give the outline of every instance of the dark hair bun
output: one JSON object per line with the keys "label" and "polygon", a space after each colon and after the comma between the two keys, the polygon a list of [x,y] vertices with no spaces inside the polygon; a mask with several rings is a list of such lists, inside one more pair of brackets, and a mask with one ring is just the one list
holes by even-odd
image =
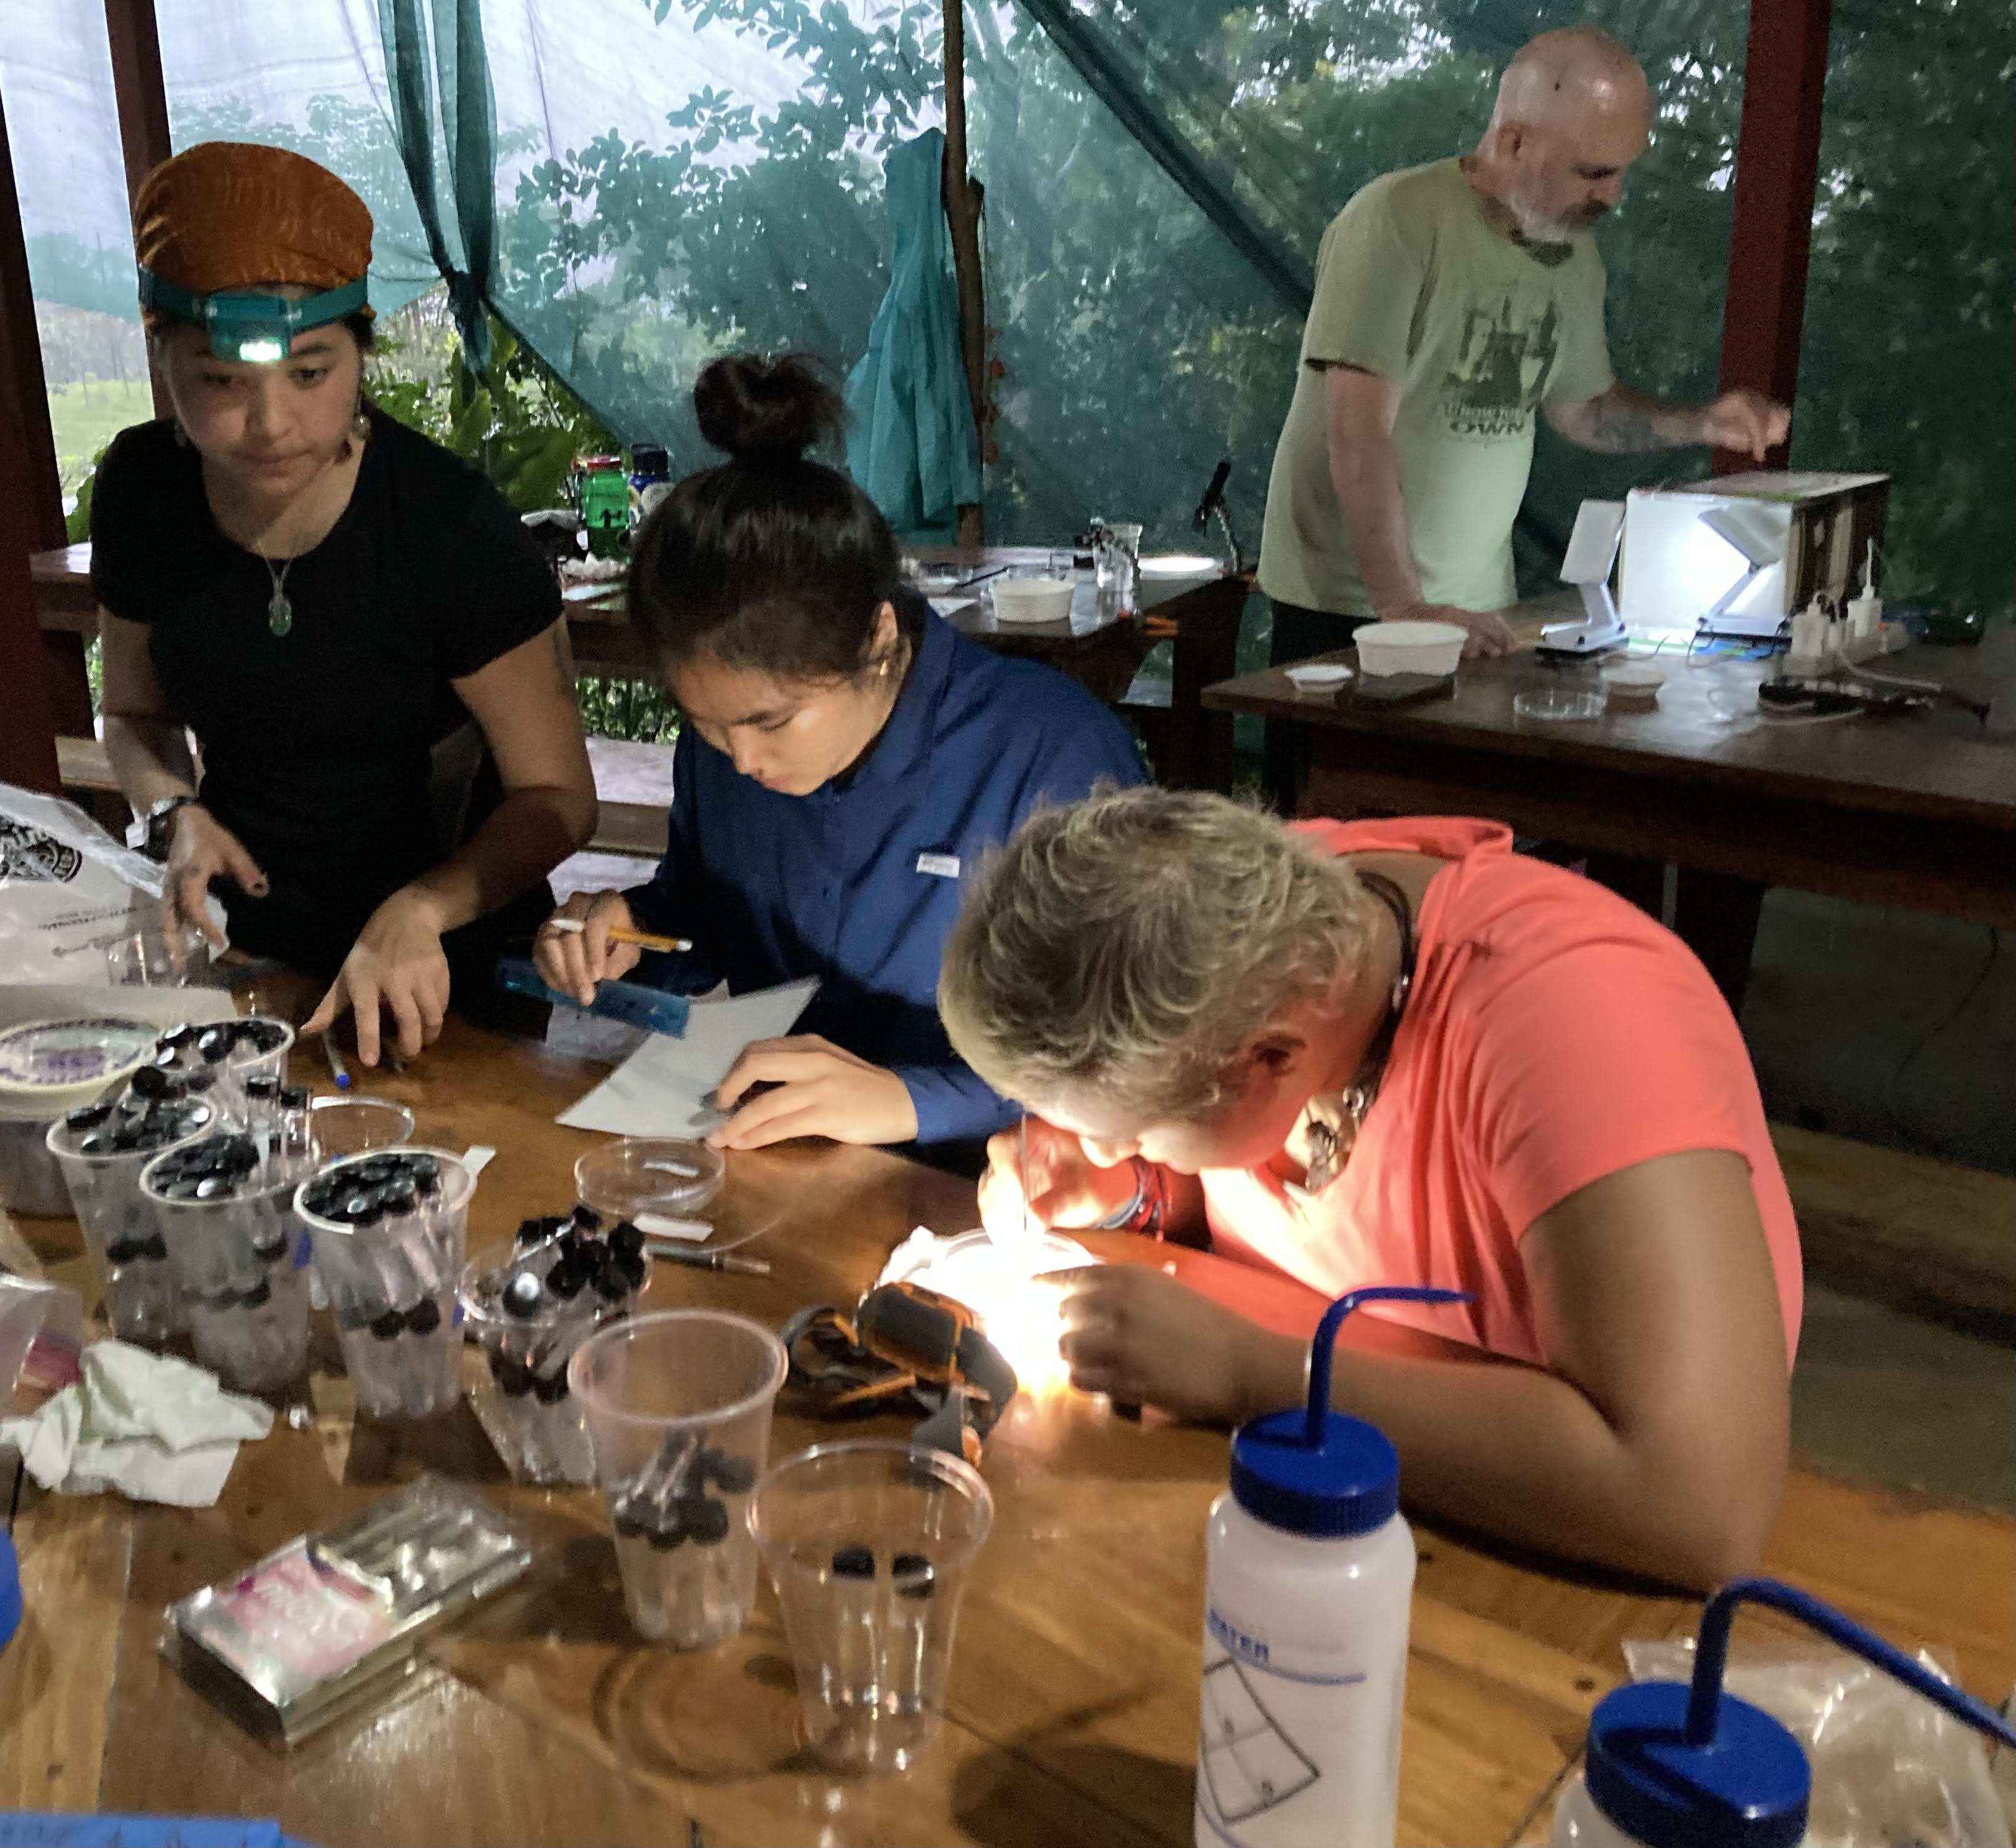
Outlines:
{"label": "dark hair bun", "polygon": [[697,379],[693,394],[700,435],[737,462],[771,464],[796,461],[817,443],[842,436],[848,419],[845,403],[808,356],[794,354],[772,359],[748,354],[725,356],[709,363]]}

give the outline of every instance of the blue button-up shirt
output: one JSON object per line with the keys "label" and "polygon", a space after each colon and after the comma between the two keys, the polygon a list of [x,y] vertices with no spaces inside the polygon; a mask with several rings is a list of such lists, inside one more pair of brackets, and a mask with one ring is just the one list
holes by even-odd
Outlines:
{"label": "blue button-up shirt", "polygon": [[625,894],[641,928],[691,938],[693,951],[662,963],[664,984],[698,993],[722,980],[737,994],[815,974],[823,984],[798,1026],[900,1076],[915,1106],[920,1144],[981,1137],[1006,1125],[1013,1111],[954,1054],[935,1008],[941,947],[958,912],[962,875],[974,872],[987,847],[1005,841],[1039,802],[1065,803],[1087,795],[1098,780],[1128,787],[1147,780],[1139,755],[1124,726],[1087,692],[1050,669],[988,653],[927,613],[917,655],[883,732],[852,774],[801,797],[765,789],[687,726],[676,744],[668,854],[651,882]]}

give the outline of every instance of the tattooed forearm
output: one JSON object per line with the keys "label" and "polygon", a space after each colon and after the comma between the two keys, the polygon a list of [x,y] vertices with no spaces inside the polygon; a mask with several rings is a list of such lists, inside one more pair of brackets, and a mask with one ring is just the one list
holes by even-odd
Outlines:
{"label": "tattooed forearm", "polygon": [[1668,447],[1672,439],[1665,433],[1650,412],[1636,407],[1613,405],[1600,400],[1589,407],[1590,413],[1581,442],[1587,449],[1607,453],[1638,453]]}
{"label": "tattooed forearm", "polygon": [[1550,419],[1557,433],[1579,446],[1595,451],[1616,454],[1639,453],[1702,441],[1701,413],[1697,408],[1665,403],[1619,383],[1598,397],[1552,412]]}

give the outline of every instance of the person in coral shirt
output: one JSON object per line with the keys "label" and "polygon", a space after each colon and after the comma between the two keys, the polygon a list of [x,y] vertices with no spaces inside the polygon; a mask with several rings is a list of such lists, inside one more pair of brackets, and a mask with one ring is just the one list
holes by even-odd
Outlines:
{"label": "person in coral shirt", "polygon": [[[1509,832],[1490,822],[1439,818],[1287,827],[1221,797],[1154,789],[1099,798],[1033,818],[978,880],[945,955],[939,1005],[953,1043],[977,1073],[1033,1112],[1026,1134],[997,1137],[980,1198],[986,1222],[1012,1231],[1024,1211],[1059,1229],[1120,1226],[1208,1243],[1220,1257],[1298,1281],[1318,1300],[1368,1283],[1431,1284],[1468,1293],[1460,1305],[1380,1304],[1347,1322],[1333,1375],[1336,1404],[1383,1428],[1399,1447],[1409,1498],[1427,1511],[1562,1555],[1708,1587],[1754,1562],[1773,1516],[1787,1462],[1787,1381],[1802,1313],[1798,1233],[1744,1046],[1725,1003],[1692,954],[1655,922],[1588,880],[1514,854]],[[1071,1289],[1063,1346],[1077,1385],[1195,1418],[1238,1420],[1298,1400],[1307,1339],[1250,1320],[1151,1267],[1111,1266]]]}

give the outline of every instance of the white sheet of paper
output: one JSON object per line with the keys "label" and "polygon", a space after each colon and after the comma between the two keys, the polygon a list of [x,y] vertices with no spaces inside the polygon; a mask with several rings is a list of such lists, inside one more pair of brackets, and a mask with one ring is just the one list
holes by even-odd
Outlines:
{"label": "white sheet of paper", "polygon": [[653,1034],[603,1081],[556,1120],[563,1126],[631,1136],[692,1136],[703,1134],[722,1120],[722,1113],[703,1101],[751,1041],[787,1034],[819,986],[815,977],[730,998],[694,1001],[682,1037]]}

